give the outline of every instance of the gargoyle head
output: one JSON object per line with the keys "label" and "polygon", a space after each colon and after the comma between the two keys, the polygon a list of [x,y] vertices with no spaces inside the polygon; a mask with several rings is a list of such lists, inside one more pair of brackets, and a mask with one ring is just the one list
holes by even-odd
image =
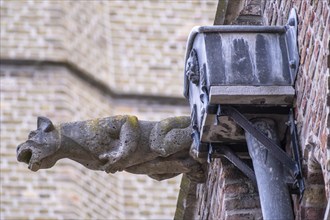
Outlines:
{"label": "gargoyle head", "polygon": [[27,163],[29,165],[28,168],[33,171],[36,171],[42,168],[50,168],[55,164],[57,160],[54,156],[56,151],[60,148],[60,142],[58,130],[57,130],[49,119],[45,117],[38,117],[37,124],[37,130],[30,132],[29,136],[27,141],[21,144],[17,148],[17,159],[18,161]]}

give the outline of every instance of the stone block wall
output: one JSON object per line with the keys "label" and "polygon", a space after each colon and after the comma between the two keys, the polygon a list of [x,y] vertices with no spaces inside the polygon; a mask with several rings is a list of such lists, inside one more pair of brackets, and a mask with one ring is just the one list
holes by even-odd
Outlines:
{"label": "stone block wall", "polygon": [[104,81],[107,85],[111,80],[111,75],[109,63],[111,59],[109,55],[111,51],[110,45],[111,39],[109,35],[110,30],[109,9],[108,1],[31,1],[1,0],[1,39],[2,45],[1,58],[46,61],[68,62],[79,67],[100,81]]}
{"label": "stone block wall", "polygon": [[1,112],[1,149],[0,176],[1,192],[0,219],[171,219],[174,215],[180,177],[160,182],[155,181],[146,176],[123,173],[112,175],[90,171],[78,164],[68,160],[61,161],[50,170],[42,170],[35,173],[28,170],[27,166],[16,161],[15,147],[27,138],[28,133],[36,128],[36,118],[40,115],[47,116],[55,123],[95,118],[121,114],[133,114],[144,120],[159,120],[170,116],[189,115],[189,106],[184,104],[182,95],[183,64],[186,40],[190,30],[194,25],[211,24],[216,5],[215,1],[186,1],[182,2],[170,1],[80,1],[0,0],[1,22],[0,32]]}
{"label": "stone block wall", "polygon": [[1,0],[1,39],[3,46],[1,52],[1,58],[6,58],[44,60],[67,62],[77,66],[88,73],[92,77],[112,88],[116,93],[157,95],[182,97],[182,91],[183,79],[182,74],[186,40],[191,29],[197,25],[211,25],[213,20],[217,1],[181,1],[177,2],[157,1],[52,1],[32,1]]}
{"label": "stone block wall", "polygon": [[[106,105],[100,106],[96,109],[92,108],[96,103],[106,98],[87,89],[78,93],[76,85],[80,83],[70,76],[66,68],[56,67],[50,68],[25,66],[1,65],[1,170],[1,219],[38,219],[75,218],[79,216],[88,216],[92,210],[82,208],[80,203],[94,200],[93,204],[97,207],[97,216],[102,216],[104,211],[98,207],[104,198],[117,193],[110,189],[105,191],[104,195],[97,199],[90,198],[90,192],[103,182],[104,187],[105,175],[89,173],[91,184],[87,185],[83,183],[87,176],[72,163],[61,162],[54,170],[43,170],[37,173],[27,172],[27,166],[16,162],[15,149],[18,143],[24,141],[29,131],[36,128],[36,116],[41,115],[49,117],[56,123],[68,120],[78,120],[81,116],[78,107],[83,104],[85,110],[82,114],[88,112],[90,117],[102,114],[111,114]],[[116,178],[108,178],[109,185],[116,185]],[[83,193],[83,186],[91,189]],[[80,184],[73,185],[78,178]],[[88,105],[82,103],[89,103],[93,105]]]}
{"label": "stone block wall", "polygon": [[[112,86],[117,90],[126,93],[148,94],[155,95],[182,97],[183,73],[183,67],[186,43],[189,33],[194,26],[201,25],[209,25],[213,22],[217,1],[137,1],[126,1],[124,5],[122,1],[112,1],[110,7],[111,35],[114,42],[112,46],[113,52],[115,79],[116,85]],[[121,89],[122,85],[127,85]]]}
{"label": "stone block wall", "polygon": [[146,176],[123,173],[112,175],[100,172],[90,171],[78,164],[68,160],[61,161],[50,170],[41,170],[35,173],[28,170],[27,165],[16,162],[16,146],[26,140],[29,131],[36,129],[36,120],[38,115],[47,116],[55,123],[90,119],[100,117],[105,117],[115,114],[133,114],[144,120],[158,120],[175,115],[186,115],[190,112],[187,106],[178,106],[141,103],[137,100],[118,104],[114,99],[97,91],[88,83],[71,73],[67,68],[60,66],[23,66],[1,64],[1,215],[1,219],[103,219],[170,218],[174,215],[180,177],[160,182],[155,181]]}
{"label": "stone block wall", "polygon": [[0,33],[1,45],[1,49],[0,54],[2,59],[6,58],[17,59],[58,60],[62,60],[66,59],[66,55],[63,40],[64,33],[62,25],[63,16],[62,15],[62,8],[57,1],[45,1],[41,2],[33,1],[8,1],[0,0],[1,22]]}

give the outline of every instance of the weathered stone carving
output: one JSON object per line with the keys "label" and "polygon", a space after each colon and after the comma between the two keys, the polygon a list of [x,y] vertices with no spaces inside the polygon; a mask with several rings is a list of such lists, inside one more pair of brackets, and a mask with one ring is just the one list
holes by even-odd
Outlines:
{"label": "weathered stone carving", "polygon": [[197,52],[193,49],[192,49],[186,63],[186,69],[185,73],[189,80],[193,83],[197,85],[199,84],[200,78],[199,66],[198,61]]}
{"label": "weathered stone carving", "polygon": [[192,130],[189,117],[174,117],[163,120],[159,122],[147,121],[140,121],[134,116],[116,116],[99,119],[67,123],[56,126],[47,118],[43,117],[38,117],[37,129],[29,134],[28,140],[17,147],[17,157],[18,161],[27,163],[32,171],[50,168],[60,159],[64,158],[68,158],[77,162],[92,170],[99,170],[111,173],[124,170],[131,173],[138,174],[146,174],[155,179],[161,180],[173,177],[185,172],[189,178],[196,182],[204,181],[204,177],[203,166],[189,155],[189,152],[192,141],[191,136]]}

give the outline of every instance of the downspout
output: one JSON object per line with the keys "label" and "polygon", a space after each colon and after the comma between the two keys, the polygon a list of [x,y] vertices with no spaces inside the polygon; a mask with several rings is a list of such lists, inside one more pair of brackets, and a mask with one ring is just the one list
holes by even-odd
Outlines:
{"label": "downspout", "polygon": [[[245,134],[249,153],[252,159],[254,169],[258,188],[261,205],[262,213],[265,220],[272,219],[294,219],[290,195],[287,184],[286,185],[283,166],[273,155],[269,153],[267,149],[250,134],[247,131]],[[275,120],[264,118],[258,118],[251,121],[257,128],[267,136],[278,144],[279,142]]]}

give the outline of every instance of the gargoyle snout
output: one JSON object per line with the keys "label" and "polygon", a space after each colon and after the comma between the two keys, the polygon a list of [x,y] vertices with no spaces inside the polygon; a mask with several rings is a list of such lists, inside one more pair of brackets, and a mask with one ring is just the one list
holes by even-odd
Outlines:
{"label": "gargoyle snout", "polygon": [[30,161],[32,157],[32,149],[27,146],[27,143],[23,143],[18,146],[16,150],[17,154],[17,159],[19,162],[23,162],[27,164],[29,164]]}
{"label": "gargoyle snout", "polygon": [[33,145],[28,141],[24,143],[19,145],[17,148],[17,159],[19,162],[23,162],[29,165],[28,168],[33,171],[36,171],[40,169],[41,164],[40,160],[40,156],[37,155],[34,148],[33,150]]}

